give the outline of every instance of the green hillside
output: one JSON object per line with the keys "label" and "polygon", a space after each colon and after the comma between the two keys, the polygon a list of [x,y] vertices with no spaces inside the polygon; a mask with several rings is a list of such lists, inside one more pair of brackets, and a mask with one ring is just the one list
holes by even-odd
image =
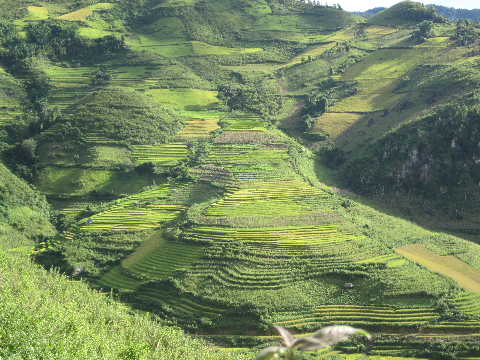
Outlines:
{"label": "green hillside", "polygon": [[[3,164],[0,173],[3,248],[10,250],[0,263],[24,271],[20,280],[14,273],[8,283],[22,282],[22,292],[5,293],[5,300],[31,330],[26,336],[32,347],[21,347],[20,327],[10,330],[9,346],[0,346],[0,356],[94,358],[251,358],[265,346],[279,344],[272,325],[280,325],[300,336],[327,325],[345,324],[369,330],[376,338],[370,342],[356,338],[320,352],[305,354],[301,359],[479,359],[478,334],[480,327],[480,254],[477,219],[478,179],[479,25],[472,22],[450,22],[421,4],[406,0],[365,20],[335,7],[294,0],[197,0],[95,1],[59,1],[0,3],[4,19],[0,25],[0,139]],[[58,319],[57,333],[39,335],[43,320],[28,320],[30,301],[17,301],[20,296],[32,299],[44,287],[50,287],[41,316]],[[98,316],[69,319],[62,308],[80,305],[78,298],[89,299]],[[40,270],[27,262],[26,256],[46,268],[70,275],[82,268],[78,277],[103,295],[85,292],[87,287]],[[174,325],[198,337],[194,341],[165,326]],[[199,341],[208,340],[216,350],[207,350]],[[48,337],[59,346],[44,347]],[[98,341],[95,352],[87,352]]]}

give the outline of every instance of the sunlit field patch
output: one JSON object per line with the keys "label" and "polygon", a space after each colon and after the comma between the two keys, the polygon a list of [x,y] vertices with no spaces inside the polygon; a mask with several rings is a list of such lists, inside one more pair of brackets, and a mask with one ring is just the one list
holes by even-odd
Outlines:
{"label": "sunlit field patch", "polygon": [[48,9],[42,6],[29,6],[28,9],[29,12],[33,14],[34,14],[40,18],[44,15],[47,15],[48,13]]}
{"label": "sunlit field patch", "polygon": [[175,165],[181,160],[183,160],[187,154],[186,144],[182,143],[167,143],[169,144],[147,145],[138,145],[132,146],[133,151],[132,152],[131,157],[135,164],[141,164],[145,162],[152,162],[156,164],[168,166]]}
{"label": "sunlit field patch", "polygon": [[98,29],[91,28],[87,27],[80,27],[78,31],[79,34],[93,39],[100,38],[110,34],[109,32],[106,32],[102,30]]}
{"label": "sunlit field patch", "polygon": [[170,193],[188,184],[181,182],[172,182],[151,190],[146,191],[118,200],[107,210],[89,217],[91,222],[86,222],[82,227],[83,230],[94,230],[98,229],[111,230],[131,230],[154,229],[159,228],[161,224],[174,218],[188,207],[181,205],[176,205],[150,204],[159,199],[167,197]]}
{"label": "sunlit field patch", "polygon": [[263,48],[232,48],[220,46],[215,46],[205,43],[197,41],[191,41],[193,49],[195,55],[226,55],[236,53],[251,53],[263,51]]}
{"label": "sunlit field patch", "polygon": [[196,111],[208,110],[216,108],[222,104],[216,97],[218,91],[211,91],[195,89],[179,89],[175,90],[169,89],[151,89],[146,93],[151,95],[154,100],[163,105],[172,108],[179,108],[183,110]]}
{"label": "sunlit field patch", "polygon": [[110,9],[114,7],[116,5],[112,3],[98,3],[75,11],[58,17],[60,19],[71,21],[85,21],[88,16],[93,14],[94,10]]}
{"label": "sunlit field patch", "polygon": [[343,112],[336,113],[330,112],[323,114],[319,117],[315,126],[311,131],[313,133],[317,133],[330,134],[330,137],[333,138],[337,136],[345,130],[349,126],[357,120],[363,116],[363,114],[357,113],[341,113]]}
{"label": "sunlit field patch", "polygon": [[369,112],[378,110],[382,110],[390,104],[404,97],[404,94],[398,94],[386,93],[384,94],[358,95],[349,97],[348,98],[336,103],[331,109],[333,111],[344,111],[348,112],[359,111]]}
{"label": "sunlit field patch", "polygon": [[387,35],[395,32],[398,31],[397,29],[385,26],[375,25],[370,25],[364,29],[365,35],[369,38],[370,38],[383,35]]}
{"label": "sunlit field patch", "polygon": [[219,117],[218,116],[213,116],[209,118],[188,118],[183,129],[177,133],[177,136],[188,138],[197,137],[204,137],[208,136],[213,131],[221,127],[217,124]]}
{"label": "sunlit field patch", "polygon": [[[48,9],[42,6],[28,6],[28,13],[25,17],[20,19],[14,20],[14,24],[18,26],[19,27],[23,28],[28,25],[30,21],[36,21],[46,19],[48,18]],[[27,33],[23,32],[22,31],[19,35],[19,36],[24,39]]]}
{"label": "sunlit field patch", "polygon": [[411,244],[394,250],[398,253],[401,254],[410,260],[418,263],[433,271],[438,272],[447,276],[458,282],[460,286],[461,286],[467,290],[480,294],[480,271],[467,264],[456,257],[451,255],[447,256],[441,256],[434,253],[421,244]]}
{"label": "sunlit field patch", "polygon": [[302,58],[308,58],[308,56],[314,57],[320,55],[326,51],[330,49],[335,46],[336,43],[332,41],[332,42],[326,44],[320,45],[314,45],[310,46],[301,54],[295,57],[290,61],[282,66],[283,67],[289,66],[301,63]]}
{"label": "sunlit field patch", "polygon": [[92,158],[92,163],[96,166],[110,166],[118,164],[122,164],[126,165],[131,164],[130,155],[131,151],[124,147],[118,146],[95,146],[91,151]]}
{"label": "sunlit field patch", "polygon": [[443,48],[427,47],[422,48],[406,49],[392,49],[378,50],[364,58],[362,61],[352,66],[342,75],[341,80],[366,79],[391,78],[397,78],[403,75],[417,65],[438,54]]}
{"label": "sunlit field patch", "polygon": [[197,227],[190,231],[186,232],[186,236],[192,239],[207,241],[216,241],[226,239],[250,243],[263,243],[283,245],[306,246],[334,243],[357,240],[360,237],[342,233],[337,230],[335,225],[325,225],[323,226],[266,228],[236,229],[212,227]]}

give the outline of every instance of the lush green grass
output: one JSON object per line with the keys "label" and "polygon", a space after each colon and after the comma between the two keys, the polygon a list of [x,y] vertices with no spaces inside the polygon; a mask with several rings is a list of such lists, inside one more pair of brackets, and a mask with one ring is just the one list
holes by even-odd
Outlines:
{"label": "lush green grass", "polygon": [[220,101],[216,98],[217,92],[215,91],[209,91],[193,89],[176,90],[168,89],[152,89],[147,92],[154,100],[163,105],[172,108],[190,111],[202,111],[214,109],[221,105]]}
{"label": "lush green grass", "polygon": [[[182,359],[199,357],[203,359],[223,359],[242,358],[238,355],[217,353],[207,349],[204,345],[187,337],[178,330],[170,327],[160,326],[144,316],[129,314],[123,309],[122,305],[88,289],[84,283],[70,281],[58,273],[45,271],[32,264],[27,258],[9,255],[0,251],[0,268],[2,275],[2,289],[0,296],[3,310],[0,314],[0,321],[2,332],[2,346],[0,353],[1,357],[10,357],[14,356],[23,358],[34,357],[82,359],[93,357],[107,359],[126,359],[132,357],[154,359]],[[35,316],[31,316],[31,308],[35,308]],[[84,311],[74,310],[80,308]]]}
{"label": "lush green grass", "polygon": [[162,182],[163,178],[160,176],[149,176],[141,175],[134,171],[127,172],[121,171],[96,170],[75,168],[64,168],[48,167],[39,171],[38,177],[35,183],[38,189],[47,194],[53,194],[58,195],[62,194],[79,195],[84,195],[93,190],[97,190],[106,193],[118,195],[128,193],[136,193],[144,187],[152,185],[152,181]]}

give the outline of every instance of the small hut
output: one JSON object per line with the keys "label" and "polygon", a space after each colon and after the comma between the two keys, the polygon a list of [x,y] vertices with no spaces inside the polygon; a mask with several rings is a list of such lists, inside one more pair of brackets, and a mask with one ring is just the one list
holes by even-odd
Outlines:
{"label": "small hut", "polygon": [[135,205],[139,206],[142,205],[141,202],[137,201],[135,201],[134,204]]}
{"label": "small hut", "polygon": [[353,283],[345,283],[344,288],[346,290],[351,289],[355,288],[354,287]]}
{"label": "small hut", "polygon": [[87,225],[90,225],[94,222],[90,219],[89,219],[86,221]]}

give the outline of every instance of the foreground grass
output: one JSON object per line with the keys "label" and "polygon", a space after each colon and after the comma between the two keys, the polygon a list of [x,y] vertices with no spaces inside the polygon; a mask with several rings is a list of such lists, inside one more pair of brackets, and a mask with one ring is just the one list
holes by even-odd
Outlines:
{"label": "foreground grass", "polygon": [[0,252],[0,301],[2,308],[0,315],[0,358],[73,359],[241,359],[241,356],[231,353],[225,354],[214,352],[198,341],[189,338],[177,329],[156,324],[146,317],[128,314],[120,304],[89,290],[85,284],[72,282],[56,272],[47,272],[32,264],[27,258]]}

